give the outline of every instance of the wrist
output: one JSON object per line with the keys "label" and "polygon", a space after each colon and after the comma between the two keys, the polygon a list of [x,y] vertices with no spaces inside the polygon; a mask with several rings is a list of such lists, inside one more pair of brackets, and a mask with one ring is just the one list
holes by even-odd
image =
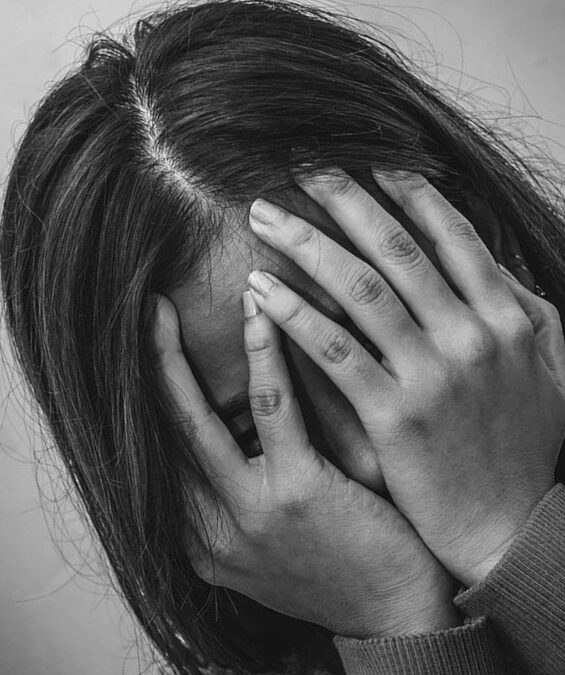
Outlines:
{"label": "wrist", "polygon": [[[479,560],[472,565],[467,564],[462,574],[455,575],[469,588],[483,580],[501,560],[518,536],[539,502],[547,492],[547,489],[540,492],[519,508],[509,508],[507,512],[513,514],[513,521],[505,523],[505,528],[501,528],[495,532],[489,532],[489,528],[485,526],[480,538],[483,548]],[[479,547],[476,547],[475,551],[479,552]],[[467,557],[468,562],[471,556]]]}
{"label": "wrist", "polygon": [[465,573],[461,575],[461,581],[469,588],[470,588],[483,580],[499,562],[514,540],[514,536],[506,540],[504,544],[499,547],[496,552],[492,553],[472,568],[467,569]]}
{"label": "wrist", "polygon": [[430,633],[463,625],[464,615],[452,601],[456,591],[455,582],[442,571],[440,577],[432,586],[412,585],[407,587],[401,596],[393,602],[377,603],[371,608],[373,610],[354,626],[349,627],[348,636],[360,639],[379,638]]}
{"label": "wrist", "polygon": [[393,621],[380,627],[378,637],[389,637],[430,633],[455,627],[463,624],[464,616],[458,608],[451,602],[432,605],[420,609],[414,608],[403,612]]}

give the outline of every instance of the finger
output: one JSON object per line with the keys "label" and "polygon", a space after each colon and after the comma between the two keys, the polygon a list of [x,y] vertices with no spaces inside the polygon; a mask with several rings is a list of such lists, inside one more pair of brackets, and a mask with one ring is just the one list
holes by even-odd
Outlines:
{"label": "finger", "polygon": [[[406,229],[362,187],[345,172],[337,168],[332,173],[312,175],[296,179],[302,190],[323,207],[344,232],[358,250],[386,279],[409,308],[422,327],[445,326],[445,316],[453,318],[461,303],[442,276]],[[291,216],[282,219],[276,231],[279,237],[273,241],[284,246],[283,252],[312,274],[317,263],[315,245],[327,239],[322,235],[309,238],[311,226],[306,227],[304,221]],[[321,252],[320,270],[316,277],[317,282],[326,271],[322,284],[333,281],[332,289],[350,280],[354,256],[342,254],[343,249],[330,240]],[[332,273],[334,269],[342,274],[344,278]],[[294,232],[288,229],[294,223]]]}
{"label": "finger", "polygon": [[[369,264],[358,258],[304,220],[277,208],[278,213],[267,223],[262,223],[251,216],[250,222],[253,229],[259,236],[300,265],[307,273],[339,303],[355,323],[384,355],[388,360],[398,363],[405,357],[408,344],[410,353],[415,353],[422,348],[422,331],[393,290],[378,272]],[[402,342],[397,338],[402,334]]]}
{"label": "finger", "polygon": [[204,397],[189,367],[181,347],[178,318],[176,309],[172,302],[164,296],[160,296],[155,311],[154,334],[154,343],[157,367],[162,374],[176,416],[188,433],[189,437],[194,441],[192,446],[203,466],[208,468],[207,474],[216,487],[233,490],[234,483],[244,484],[247,476],[247,460],[224,425]]}
{"label": "finger", "polygon": [[373,175],[378,184],[405,212],[433,244],[443,269],[448,275],[469,305],[478,311],[492,314],[508,308],[508,304],[516,302],[498,271],[497,266],[490,252],[478,235],[470,222],[458,211],[422,176],[418,174],[401,173],[385,176],[374,171]]}
{"label": "finger", "polygon": [[305,424],[297,401],[295,397],[287,367],[280,345],[280,341],[277,329],[268,316],[259,310],[250,292],[246,291],[243,298],[245,319],[244,326],[244,343],[249,365],[249,401],[257,433],[264,453],[267,472],[274,471],[288,478],[290,470],[296,471],[297,467],[304,465],[304,460],[318,455],[310,444]]}
{"label": "finger", "polygon": [[261,309],[297,343],[302,349],[331,379],[353,405],[360,417],[380,403],[384,405],[388,403],[397,388],[395,381],[387,371],[341,326],[337,324],[312,307],[301,297],[272,275],[264,272],[255,271],[250,274],[248,282],[254,298]]}
{"label": "finger", "polygon": [[532,323],[536,336],[536,344],[539,352],[560,388],[565,389],[565,343],[562,324],[558,310],[554,305],[536,295],[523,286],[505,267],[498,264],[514,296]]}

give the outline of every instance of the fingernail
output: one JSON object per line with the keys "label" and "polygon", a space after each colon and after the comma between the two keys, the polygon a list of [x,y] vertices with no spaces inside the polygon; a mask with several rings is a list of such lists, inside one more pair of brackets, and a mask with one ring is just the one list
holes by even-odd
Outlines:
{"label": "fingernail", "polygon": [[267,295],[275,288],[276,284],[274,277],[267,273],[259,271],[253,271],[249,276],[248,283],[254,291],[263,296]]}
{"label": "fingernail", "polygon": [[261,199],[257,199],[252,204],[250,212],[251,217],[263,224],[270,225],[275,218],[280,214],[280,210],[275,206],[266,201]]}
{"label": "fingernail", "polygon": [[242,296],[243,298],[243,312],[245,318],[251,318],[254,316],[258,315],[261,311],[257,305],[250,291],[244,291]]}

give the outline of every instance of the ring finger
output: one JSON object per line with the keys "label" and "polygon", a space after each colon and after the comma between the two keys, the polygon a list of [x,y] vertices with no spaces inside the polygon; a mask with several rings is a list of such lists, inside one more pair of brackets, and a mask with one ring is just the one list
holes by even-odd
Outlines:
{"label": "ring finger", "polygon": [[[312,307],[301,297],[268,272],[253,271],[248,282],[255,301],[270,319],[280,326],[329,377],[349,400],[360,416],[369,409],[373,410],[376,403],[381,408],[389,404],[397,390],[397,385],[393,376],[366,351],[352,336],[347,330]],[[401,337],[397,336],[397,341],[402,342]],[[374,401],[377,395],[380,401]]]}
{"label": "ring finger", "polygon": [[382,353],[388,361],[399,365],[405,357],[407,348],[414,356],[422,347],[422,331],[400,299],[382,276],[369,264],[361,260],[307,222],[279,209],[268,222],[261,223],[252,216],[250,221],[255,232],[267,242],[296,262],[323,288],[338,302],[356,324]]}
{"label": "ring finger", "polygon": [[446,319],[452,319],[458,310],[463,311],[464,307],[441,274],[407,230],[368,192],[345,172],[337,167],[330,173],[309,175],[306,179],[297,180],[302,190],[326,210],[360,252],[373,266],[379,270],[403,300],[423,328],[432,328],[445,326]]}

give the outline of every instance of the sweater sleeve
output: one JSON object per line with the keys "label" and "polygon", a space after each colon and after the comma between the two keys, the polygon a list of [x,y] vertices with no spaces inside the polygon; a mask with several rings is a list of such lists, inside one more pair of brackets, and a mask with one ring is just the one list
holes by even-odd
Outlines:
{"label": "sweater sleeve", "polygon": [[512,654],[533,675],[553,675],[565,672],[565,486],[558,482],[537,505],[522,529],[498,563],[485,578],[470,588],[459,593],[454,600],[455,604],[470,617],[488,616],[505,650]]}
{"label": "sweater sleeve", "polygon": [[468,589],[460,591],[454,599],[455,604],[468,616],[465,625],[432,633],[360,640],[341,636],[334,636],[334,643],[341,657],[347,675],[420,675],[433,673],[439,675],[482,675],[507,674],[554,675],[565,672],[565,486],[559,482],[540,501],[517,537],[498,563],[483,580]]}
{"label": "sweater sleeve", "polygon": [[430,633],[380,638],[368,638],[362,640],[335,635],[333,641],[340,655],[346,675],[485,675],[518,674],[522,671],[497,647],[497,639],[487,618],[483,616],[473,619],[467,618],[464,625]]}

